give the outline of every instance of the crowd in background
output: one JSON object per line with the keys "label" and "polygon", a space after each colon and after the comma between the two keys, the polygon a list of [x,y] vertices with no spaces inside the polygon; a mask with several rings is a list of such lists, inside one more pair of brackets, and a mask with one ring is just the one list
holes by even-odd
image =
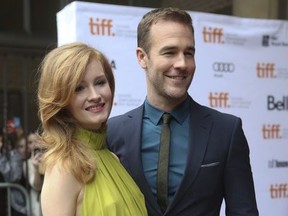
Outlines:
{"label": "crowd in background", "polygon": [[[0,130],[0,183],[10,183],[22,186],[27,192],[31,207],[31,216],[41,216],[40,198],[40,194],[43,182],[43,174],[41,167],[42,152],[37,143],[37,136],[35,132],[25,132],[21,126],[13,119],[8,119],[5,128]],[[7,197],[8,188],[0,188],[0,215],[7,215],[9,207],[10,208],[11,216],[28,216],[27,201],[25,195],[22,191],[12,186],[10,196]],[[10,207],[8,200],[6,199],[10,199]]]}

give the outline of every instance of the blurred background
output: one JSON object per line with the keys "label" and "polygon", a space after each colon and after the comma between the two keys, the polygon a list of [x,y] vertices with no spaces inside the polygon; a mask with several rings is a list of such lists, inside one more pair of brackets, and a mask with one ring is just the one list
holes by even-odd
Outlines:
{"label": "blurred background", "polygon": [[[26,131],[34,131],[39,125],[35,96],[36,92],[36,84],[35,79],[39,63],[47,52],[57,46],[56,15],[59,11],[73,1],[65,0],[12,0],[6,1],[2,0],[0,3],[0,128],[3,128],[8,119],[14,119],[17,127],[21,127]],[[185,10],[220,14],[251,18],[277,19],[288,20],[288,5],[287,0],[187,0],[106,0],[101,1],[85,1],[92,2],[130,6],[148,7],[152,8],[174,6]]]}

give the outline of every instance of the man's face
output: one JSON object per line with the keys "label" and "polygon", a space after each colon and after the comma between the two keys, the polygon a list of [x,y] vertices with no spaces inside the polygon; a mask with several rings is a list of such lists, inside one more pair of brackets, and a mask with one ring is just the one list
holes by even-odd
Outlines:
{"label": "man's face", "polygon": [[192,81],[195,70],[195,64],[194,55],[195,53],[194,38],[193,34],[190,28],[176,22],[166,21],[161,21],[152,25],[150,33],[150,49],[149,53],[145,53],[145,51],[138,48],[137,55],[140,65],[145,69],[147,82],[147,98],[151,104],[157,107],[161,106],[161,104],[172,104],[176,105],[182,102],[186,98],[188,89]]}

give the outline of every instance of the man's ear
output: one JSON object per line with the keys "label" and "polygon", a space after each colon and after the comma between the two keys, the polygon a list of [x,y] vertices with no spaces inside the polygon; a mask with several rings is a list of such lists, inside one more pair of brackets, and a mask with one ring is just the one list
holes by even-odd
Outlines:
{"label": "man's ear", "polygon": [[142,48],[138,47],[136,50],[136,57],[137,55],[138,62],[143,69],[146,69],[147,67],[147,59],[148,57],[146,53]]}

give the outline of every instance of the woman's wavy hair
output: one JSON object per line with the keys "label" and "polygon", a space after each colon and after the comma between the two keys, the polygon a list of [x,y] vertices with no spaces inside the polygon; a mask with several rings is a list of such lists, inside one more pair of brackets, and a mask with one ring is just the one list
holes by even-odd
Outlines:
{"label": "woman's wavy hair", "polygon": [[88,65],[92,59],[96,59],[103,67],[112,95],[114,99],[115,84],[113,72],[110,64],[107,58],[98,50],[86,44],[79,42],[73,42],[54,49],[47,54],[40,65],[38,73],[39,76],[37,97],[39,109],[38,113],[41,123],[38,134],[39,141],[45,150],[43,162],[44,169],[51,167],[57,162],[61,162],[64,168],[73,174],[80,183],[87,183],[94,177],[96,169],[96,165],[90,152],[88,146],[78,141],[75,136],[75,131],[77,124],[66,109],[70,99],[81,81]]}

